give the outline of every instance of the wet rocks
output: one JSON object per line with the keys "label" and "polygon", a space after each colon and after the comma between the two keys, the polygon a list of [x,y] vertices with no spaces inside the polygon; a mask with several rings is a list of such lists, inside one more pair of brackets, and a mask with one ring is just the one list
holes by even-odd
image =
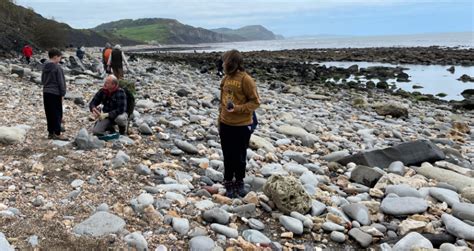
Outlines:
{"label": "wet rocks", "polygon": [[81,235],[88,235],[96,237],[102,236],[113,233],[117,233],[123,230],[125,226],[125,221],[121,218],[115,215],[111,214],[107,212],[97,212],[84,221],[80,223],[73,228],[74,233]]}
{"label": "wet rocks", "polygon": [[457,80],[464,82],[474,82],[474,78],[466,74],[464,74]]}
{"label": "wet rocks", "polygon": [[309,196],[304,189],[299,180],[291,176],[287,176],[273,175],[267,181],[263,188],[264,193],[273,201],[278,209],[284,213],[288,214],[294,211],[304,214],[310,210],[311,206],[311,200]]}

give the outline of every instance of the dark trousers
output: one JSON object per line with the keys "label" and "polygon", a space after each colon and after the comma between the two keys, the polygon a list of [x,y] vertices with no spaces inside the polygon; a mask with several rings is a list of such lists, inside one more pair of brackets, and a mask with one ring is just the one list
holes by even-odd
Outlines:
{"label": "dark trousers", "polygon": [[61,129],[61,122],[63,114],[62,103],[62,97],[59,95],[52,94],[48,93],[43,93],[43,99],[47,122],[47,129],[49,133],[49,134],[53,134],[60,135]]}
{"label": "dark trousers", "polygon": [[27,62],[28,65],[30,62],[30,57],[25,57]]}
{"label": "dark trousers", "polygon": [[124,74],[123,69],[122,67],[112,67],[113,74],[114,74],[117,79],[123,79]]}
{"label": "dark trousers", "polygon": [[224,158],[224,181],[232,181],[235,176],[235,181],[242,181],[245,176],[246,166],[247,151],[251,134],[250,130],[248,126],[231,126],[220,123],[220,133],[221,147],[223,152]]}

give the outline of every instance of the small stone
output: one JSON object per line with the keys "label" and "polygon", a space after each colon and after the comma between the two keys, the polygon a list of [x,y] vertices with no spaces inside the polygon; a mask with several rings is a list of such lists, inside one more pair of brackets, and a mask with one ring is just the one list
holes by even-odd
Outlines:
{"label": "small stone", "polygon": [[189,242],[189,246],[190,250],[194,251],[209,250],[213,250],[216,245],[212,239],[206,236],[195,236],[197,237],[193,237]]}
{"label": "small stone", "polygon": [[344,234],[344,233],[339,232],[337,231],[333,231],[332,233],[331,231],[330,238],[331,240],[339,243],[344,243],[346,238]]}
{"label": "small stone", "polygon": [[252,229],[261,230],[265,229],[265,224],[258,220],[253,218],[251,218],[250,220],[249,218],[248,224]]}
{"label": "small stone", "polygon": [[271,242],[271,240],[262,233],[256,230],[251,229],[247,229],[242,232],[242,236],[246,241],[257,244],[257,243],[264,244],[270,244]]}
{"label": "small stone", "polygon": [[217,223],[225,225],[229,223],[230,217],[229,213],[224,210],[220,208],[214,208],[203,212],[202,217],[206,222],[213,223]]}
{"label": "small stone", "polygon": [[229,238],[237,238],[238,236],[238,231],[235,229],[228,227],[227,226],[215,223],[211,224],[211,229],[216,232],[220,234],[222,234]]}
{"label": "small stone", "polygon": [[367,248],[372,242],[372,237],[371,235],[364,232],[359,229],[355,228],[353,228],[348,232],[349,236],[350,236],[356,240],[363,248]]}
{"label": "small stone", "polygon": [[392,250],[395,251],[403,251],[410,250],[413,248],[418,247],[430,249],[433,249],[433,245],[430,241],[420,234],[416,232],[411,232],[398,241],[393,247]]}
{"label": "small stone", "polygon": [[71,182],[71,186],[74,188],[76,188],[81,187],[84,183],[84,181],[80,179],[75,179],[75,180]]}
{"label": "small stone", "polygon": [[129,245],[129,247],[135,248],[138,251],[148,251],[148,244],[146,240],[140,232],[134,232],[130,234],[129,234],[124,237],[124,241]]}
{"label": "small stone", "polygon": [[301,221],[292,217],[288,217],[288,216],[283,215],[279,217],[279,219],[280,223],[288,230],[294,233],[299,235],[303,233],[303,225]]}
{"label": "small stone", "polygon": [[189,222],[188,219],[180,218],[173,218],[172,222],[173,228],[175,231],[182,235],[186,235],[188,232],[190,228]]}

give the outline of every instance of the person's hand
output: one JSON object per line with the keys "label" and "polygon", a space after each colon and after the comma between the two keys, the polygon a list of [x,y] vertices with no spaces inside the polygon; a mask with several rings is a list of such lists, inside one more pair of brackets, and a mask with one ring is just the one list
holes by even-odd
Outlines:
{"label": "person's hand", "polygon": [[93,115],[96,117],[98,117],[100,114],[99,108],[98,110],[97,107],[93,107],[92,110]]}
{"label": "person's hand", "polygon": [[109,113],[100,113],[99,118],[101,120],[103,120],[109,117]]}

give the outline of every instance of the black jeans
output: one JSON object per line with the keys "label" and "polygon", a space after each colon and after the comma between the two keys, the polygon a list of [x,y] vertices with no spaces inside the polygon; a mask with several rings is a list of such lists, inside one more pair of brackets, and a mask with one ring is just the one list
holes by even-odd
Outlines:
{"label": "black jeans", "polygon": [[52,94],[48,93],[43,93],[43,99],[47,122],[47,129],[49,134],[53,134],[60,135],[61,129],[61,122],[63,114],[62,103],[62,97],[59,95]]}
{"label": "black jeans", "polygon": [[220,133],[221,147],[223,152],[224,158],[224,181],[232,181],[235,176],[235,181],[242,181],[245,176],[246,166],[247,151],[251,134],[249,126],[231,126],[221,123],[220,124]]}

